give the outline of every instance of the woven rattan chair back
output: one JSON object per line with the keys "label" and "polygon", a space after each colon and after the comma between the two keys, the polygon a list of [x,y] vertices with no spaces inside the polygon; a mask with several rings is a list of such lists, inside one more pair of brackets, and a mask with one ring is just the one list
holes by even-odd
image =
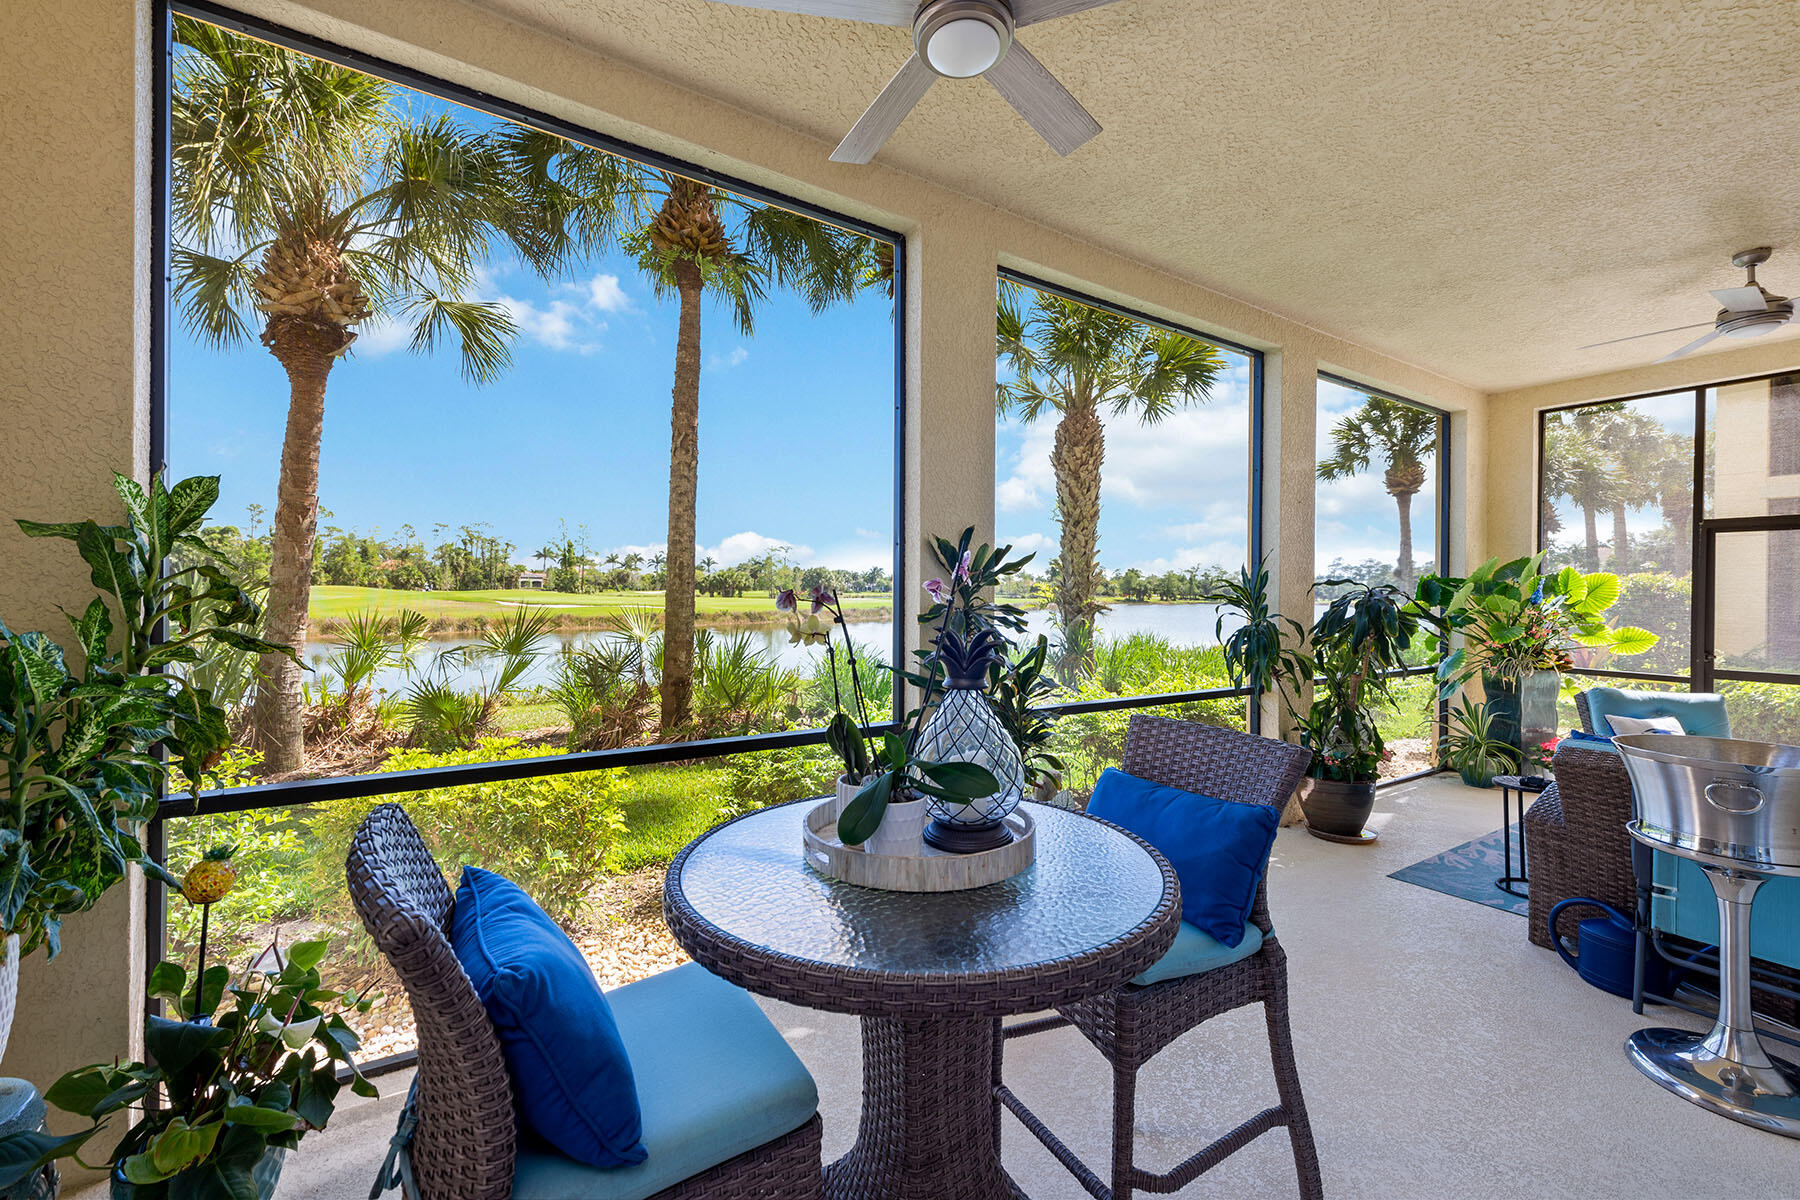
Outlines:
{"label": "woven rattan chair back", "polygon": [[411,1149],[412,1171],[423,1200],[503,1200],[511,1195],[516,1141],[513,1097],[499,1042],[481,1001],[447,940],[454,898],[439,867],[410,818],[398,804],[382,804],[369,813],[353,837],[346,864],[349,892],[364,926],[403,983],[418,1030],[419,1056],[415,1096],[417,1127]]}
{"label": "woven rattan chair back", "polygon": [[1575,704],[1581,726],[1584,732],[1592,734],[1597,733],[1592,719],[1588,697],[1586,691],[1576,693]]}
{"label": "woven rattan chair back", "polygon": [[[1157,783],[1216,798],[1283,809],[1310,766],[1311,752],[1295,745],[1234,730],[1192,722],[1139,714],[1131,716],[1121,767],[1127,773]],[[1264,884],[1260,882],[1251,919],[1267,934],[1271,929]]]}

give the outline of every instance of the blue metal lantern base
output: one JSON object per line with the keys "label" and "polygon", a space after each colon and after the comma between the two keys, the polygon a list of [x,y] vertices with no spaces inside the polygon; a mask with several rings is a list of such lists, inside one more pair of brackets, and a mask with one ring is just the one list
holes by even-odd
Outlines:
{"label": "blue metal lantern base", "polygon": [[950,853],[972,853],[991,850],[1007,845],[1014,840],[1014,834],[1001,817],[995,817],[976,823],[949,822],[936,818],[928,824],[923,835],[925,842],[934,847]]}

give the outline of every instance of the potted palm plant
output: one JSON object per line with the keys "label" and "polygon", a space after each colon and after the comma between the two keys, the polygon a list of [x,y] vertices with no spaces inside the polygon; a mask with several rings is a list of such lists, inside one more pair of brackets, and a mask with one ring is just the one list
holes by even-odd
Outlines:
{"label": "potted palm plant", "polygon": [[1491,787],[1495,776],[1505,774],[1517,768],[1516,748],[1496,735],[1488,705],[1463,697],[1450,709],[1448,726],[1441,741],[1440,748],[1448,765],[1457,771],[1465,783],[1473,787]]}
{"label": "potted palm plant", "polygon": [[[1389,756],[1371,710],[1390,699],[1388,679],[1417,641],[1421,622],[1436,619],[1393,585],[1371,585],[1344,579],[1318,580],[1314,589],[1332,588],[1338,592],[1308,629],[1271,609],[1267,594],[1269,575],[1265,564],[1215,589],[1207,598],[1221,609],[1217,627],[1227,668],[1237,686],[1279,695],[1296,741],[1312,752],[1312,762],[1299,796],[1309,829],[1327,838],[1360,839],[1372,806],[1380,764]],[[1224,625],[1234,616],[1242,622],[1227,638]]]}

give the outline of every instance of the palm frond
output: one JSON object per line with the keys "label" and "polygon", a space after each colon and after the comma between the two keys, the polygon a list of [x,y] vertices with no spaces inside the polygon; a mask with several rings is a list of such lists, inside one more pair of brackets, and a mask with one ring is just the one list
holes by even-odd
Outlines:
{"label": "palm frond", "polygon": [[518,331],[509,311],[499,303],[462,301],[429,294],[413,297],[408,306],[408,317],[415,322],[409,349],[416,353],[430,353],[440,337],[454,334],[461,352],[463,376],[476,384],[490,383],[499,377],[511,363],[510,341]]}
{"label": "palm frond", "polygon": [[248,340],[250,328],[246,314],[256,311],[251,307],[253,273],[240,258],[225,258],[182,246],[171,247],[173,296],[184,316],[200,332],[205,343],[219,349]]}

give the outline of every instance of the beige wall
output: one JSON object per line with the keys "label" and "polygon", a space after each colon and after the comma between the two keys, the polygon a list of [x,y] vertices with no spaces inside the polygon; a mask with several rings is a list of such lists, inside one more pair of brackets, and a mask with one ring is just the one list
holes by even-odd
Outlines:
{"label": "beige wall", "polygon": [[[243,7],[300,29],[907,233],[908,497],[904,513],[916,553],[905,584],[908,605],[918,596],[921,536],[971,525],[992,536],[994,454],[992,305],[995,267],[1006,265],[1266,350],[1265,542],[1281,552],[1279,598],[1301,613],[1313,561],[1314,372],[1323,368],[1457,413],[1451,486],[1457,498],[1454,542],[1481,537],[1467,515],[1483,511],[1488,457],[1479,453],[1484,399],[1473,390],[1037,224],[886,167],[853,168],[828,163],[829,145],[714,102],[471,7],[414,0],[318,0],[313,6],[258,0]],[[0,285],[0,387],[6,409],[0,452],[0,516],[107,513],[106,470],[144,471],[147,458],[148,21],[144,0],[40,0],[14,21],[0,54],[0,99],[8,118],[0,135],[0,235],[10,259]],[[68,1066],[132,1050],[142,902],[122,892],[91,918],[70,924],[71,951],[53,967],[28,965],[8,1070],[44,1081]],[[0,527],[0,612],[16,627],[55,627],[55,605],[81,599],[85,583],[61,546],[29,543]],[[1069,213],[1067,225],[1103,240],[1105,213]]]}
{"label": "beige wall", "polygon": [[[148,458],[149,18],[145,0],[30,0],[8,8],[10,32],[0,48],[0,245],[5,248],[0,297],[0,614],[11,627],[63,630],[58,605],[79,609],[93,593],[85,571],[67,542],[27,540],[14,527],[13,517],[63,518],[89,515],[120,519],[108,472],[144,473]],[[18,1021],[4,1063],[5,1073],[45,1083],[70,1066],[137,1051],[143,913],[141,888],[121,887],[91,913],[66,923],[63,952],[53,964],[36,955],[22,966]]]}

